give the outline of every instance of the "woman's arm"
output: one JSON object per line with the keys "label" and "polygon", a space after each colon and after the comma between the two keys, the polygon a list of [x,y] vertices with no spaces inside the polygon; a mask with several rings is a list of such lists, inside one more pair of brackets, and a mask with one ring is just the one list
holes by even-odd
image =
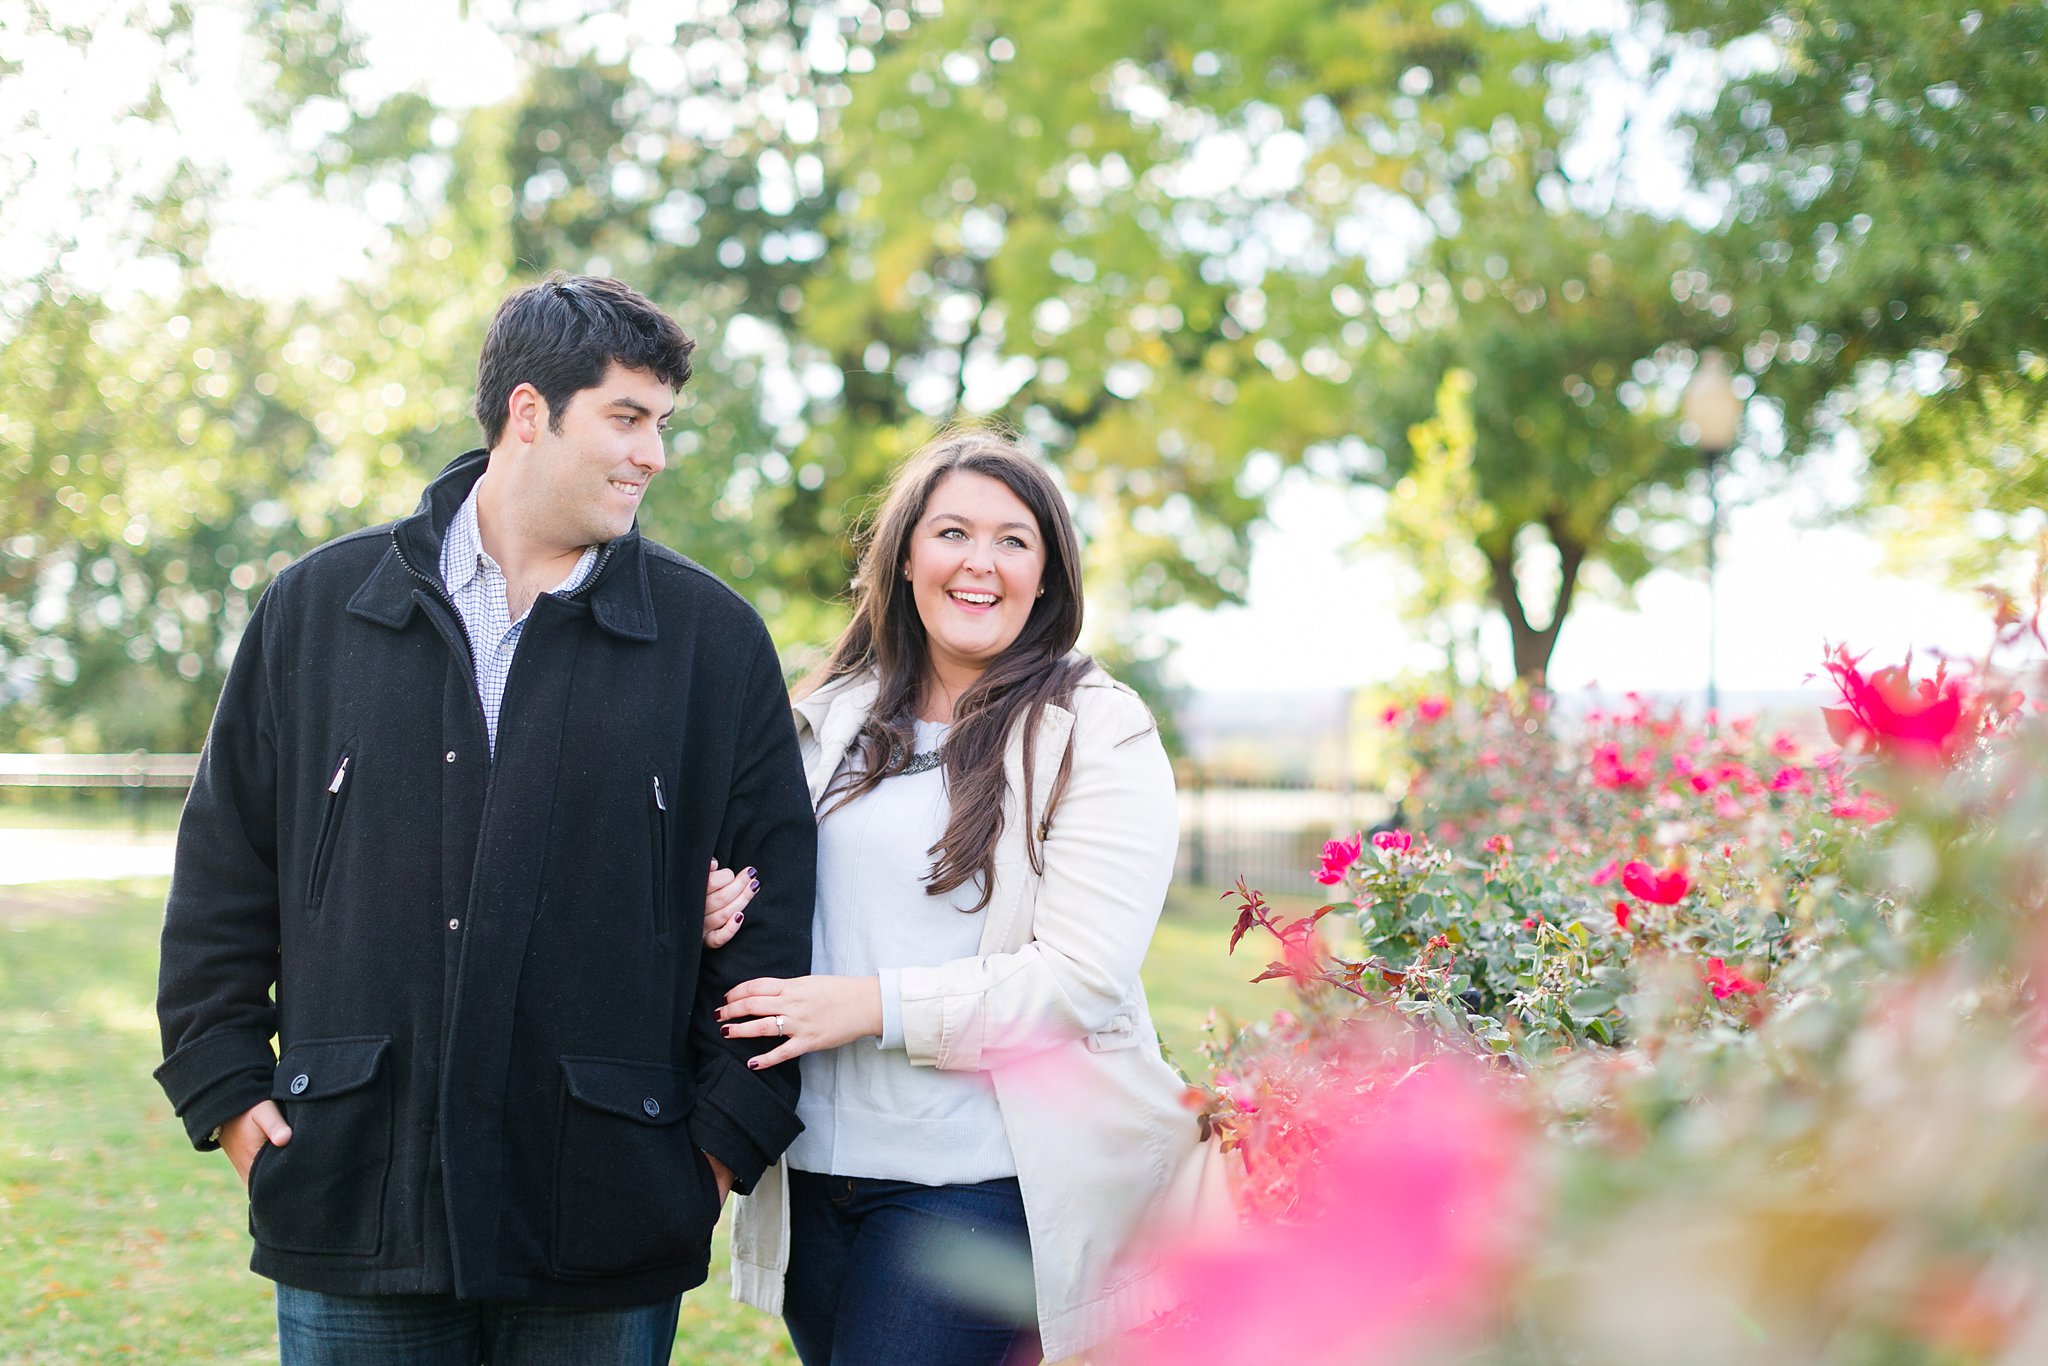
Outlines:
{"label": "woman's arm", "polygon": [[[1119,688],[1085,687],[1077,691],[1072,774],[1044,845],[1044,875],[1034,910],[1032,940],[1014,952],[976,956],[899,971],[903,1041],[911,1062],[953,1070],[982,1069],[1093,1033],[1109,1024],[1132,997],[1172,877],[1179,827],[1172,770],[1152,719],[1141,701]],[[995,907],[1004,895],[1003,880],[1029,871],[998,867]]]}

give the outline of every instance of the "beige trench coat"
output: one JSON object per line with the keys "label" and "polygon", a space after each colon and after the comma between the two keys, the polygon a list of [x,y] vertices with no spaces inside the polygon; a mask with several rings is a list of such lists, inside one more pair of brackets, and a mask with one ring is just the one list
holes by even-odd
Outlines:
{"label": "beige trench coat", "polygon": [[[1127,1255],[1132,1238],[1159,1213],[1187,1218],[1218,1200],[1220,1164],[1182,1100],[1184,1083],[1162,1058],[1139,975],[1172,873],[1179,820],[1171,769],[1148,709],[1133,692],[1096,669],[1076,688],[1072,710],[1048,707],[1035,740],[1033,811],[1023,812],[1021,727],[1006,751],[1008,791],[979,956],[901,971],[903,1033],[913,1064],[990,1072],[1014,1157],[1029,1226],[1039,1328],[1047,1361],[1059,1361],[1172,1307],[1148,1263]],[[789,1248],[786,1168],[778,1163],[735,1208],[732,1295],[771,1313],[780,1313]],[[839,680],[796,704],[798,733],[813,802],[817,803],[867,716],[879,688],[872,676]],[[1071,778],[1043,845],[1043,875],[1032,870],[1023,834],[1036,826],[1070,735],[1074,748]]]}

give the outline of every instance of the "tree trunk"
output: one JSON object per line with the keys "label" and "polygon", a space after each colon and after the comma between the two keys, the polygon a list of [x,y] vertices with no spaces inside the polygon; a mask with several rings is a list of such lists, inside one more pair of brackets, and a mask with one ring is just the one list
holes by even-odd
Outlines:
{"label": "tree trunk", "polygon": [[1545,688],[1548,668],[1560,630],[1569,610],[1588,547],[1566,532],[1555,514],[1545,516],[1542,526],[1560,554],[1560,581],[1553,610],[1543,627],[1534,626],[1520,592],[1514,549],[1515,536],[1509,537],[1503,549],[1486,553],[1491,573],[1491,593],[1509,625],[1515,676],[1532,688]]}

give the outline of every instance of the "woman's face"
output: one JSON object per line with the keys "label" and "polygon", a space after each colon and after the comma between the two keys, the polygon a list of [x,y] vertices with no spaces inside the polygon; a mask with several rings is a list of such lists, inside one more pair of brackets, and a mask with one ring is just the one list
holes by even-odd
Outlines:
{"label": "woman's face", "polygon": [[904,570],[927,638],[930,666],[942,684],[962,685],[978,675],[1020,635],[1039,592],[1046,562],[1044,537],[1030,508],[999,479],[958,469],[945,476],[933,490],[920,522],[913,530]]}

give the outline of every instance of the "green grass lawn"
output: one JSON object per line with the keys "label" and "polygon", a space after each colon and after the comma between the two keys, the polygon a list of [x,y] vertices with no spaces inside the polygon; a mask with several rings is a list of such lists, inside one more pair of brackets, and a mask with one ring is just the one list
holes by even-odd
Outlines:
{"label": "green grass lawn", "polygon": [[[276,1359],[270,1283],[248,1272],[244,1201],[226,1160],[193,1152],[150,1074],[159,1057],[153,1002],[162,881],[0,888],[0,1361],[23,1364],[112,1360],[219,1363]],[[1211,894],[1175,895],[1144,970],[1161,1033],[1183,1067],[1196,1072],[1202,1023],[1210,1008],[1241,1022],[1284,1003],[1278,987],[1247,984],[1264,959],[1224,956],[1230,913]],[[779,1322],[732,1302],[724,1292],[724,1239],[721,1233],[710,1286],[683,1299],[678,1359],[718,1366],[794,1359]]]}

